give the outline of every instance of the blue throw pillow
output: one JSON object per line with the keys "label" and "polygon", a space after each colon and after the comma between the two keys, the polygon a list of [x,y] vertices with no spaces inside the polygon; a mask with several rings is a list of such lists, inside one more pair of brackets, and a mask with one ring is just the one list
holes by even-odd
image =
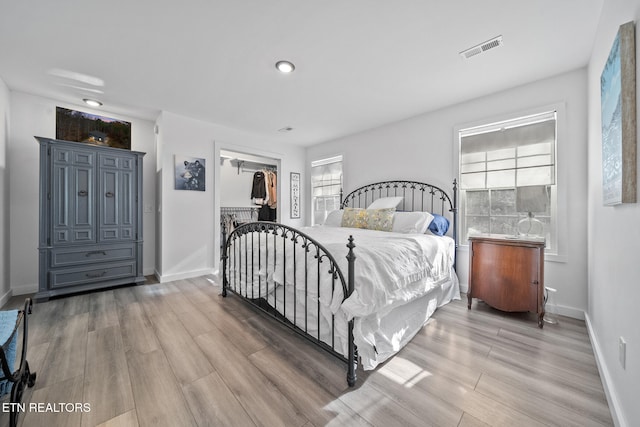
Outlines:
{"label": "blue throw pillow", "polygon": [[445,235],[447,233],[449,226],[449,220],[443,216],[433,213],[432,212],[433,217],[434,217],[429,226],[429,230],[434,234],[441,236]]}

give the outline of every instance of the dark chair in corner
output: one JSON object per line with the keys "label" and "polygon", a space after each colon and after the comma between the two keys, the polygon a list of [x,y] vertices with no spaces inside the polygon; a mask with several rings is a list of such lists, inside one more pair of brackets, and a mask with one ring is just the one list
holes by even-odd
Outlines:
{"label": "dark chair in corner", "polygon": [[[32,387],[35,383],[36,373],[31,373],[26,359],[28,335],[28,316],[32,311],[32,299],[26,298],[23,310],[14,310],[0,311],[0,341],[2,345],[0,349],[0,397],[10,393],[10,427],[16,427],[19,413],[24,411],[21,403],[25,385]],[[20,325],[22,325],[21,352],[18,366],[16,360]]]}

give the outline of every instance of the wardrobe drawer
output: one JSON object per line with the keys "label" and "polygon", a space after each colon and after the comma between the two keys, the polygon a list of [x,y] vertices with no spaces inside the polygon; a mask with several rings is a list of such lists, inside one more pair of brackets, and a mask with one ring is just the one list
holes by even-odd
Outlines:
{"label": "wardrobe drawer", "polygon": [[135,259],[135,244],[127,244],[121,245],[93,247],[78,247],[72,248],[68,247],[51,250],[51,268],[85,264],[97,262],[104,262]]}
{"label": "wardrobe drawer", "polygon": [[132,277],[132,282],[136,275],[136,261],[128,261],[130,262],[112,263],[104,264],[97,266],[94,265],[90,266],[50,270],[50,288],[57,288],[81,285],[108,280],[118,279]]}

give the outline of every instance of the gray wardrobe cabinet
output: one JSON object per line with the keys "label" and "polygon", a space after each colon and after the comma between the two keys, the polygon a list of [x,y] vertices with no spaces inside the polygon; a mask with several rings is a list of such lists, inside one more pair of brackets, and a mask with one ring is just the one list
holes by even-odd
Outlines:
{"label": "gray wardrobe cabinet", "polygon": [[39,289],[35,297],[36,301],[47,300],[51,297],[120,285],[145,282],[142,270],[142,159],[145,153],[39,137],[35,137],[40,144],[39,255]]}

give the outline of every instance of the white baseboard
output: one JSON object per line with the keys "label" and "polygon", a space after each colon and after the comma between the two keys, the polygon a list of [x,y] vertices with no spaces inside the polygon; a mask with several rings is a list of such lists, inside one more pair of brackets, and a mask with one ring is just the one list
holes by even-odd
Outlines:
{"label": "white baseboard", "polygon": [[[557,305],[554,313],[560,315],[569,317],[580,320],[585,320],[585,311],[572,307]],[[549,310],[549,308],[547,305],[546,309],[553,312],[553,309]]]}
{"label": "white baseboard", "polygon": [[159,283],[164,283],[168,282],[196,277],[212,274],[215,271],[212,269],[204,269],[202,270],[198,270],[187,272],[172,274],[162,275],[156,271],[155,274],[158,279]]}
{"label": "white baseboard", "polygon": [[13,286],[11,290],[14,296],[16,295],[20,295],[33,294],[37,292],[38,292],[38,284],[27,284],[25,285],[17,286]]}
{"label": "white baseboard", "polygon": [[601,349],[594,331],[588,314],[585,313],[585,321],[597,364],[600,376],[606,396],[615,427],[626,427],[629,425],[626,421],[616,392],[613,386],[613,382],[609,373],[607,366],[603,357]]}
{"label": "white baseboard", "polygon": [[9,301],[13,294],[11,289],[8,290],[8,291],[3,294],[0,298],[0,307],[2,307]]}

